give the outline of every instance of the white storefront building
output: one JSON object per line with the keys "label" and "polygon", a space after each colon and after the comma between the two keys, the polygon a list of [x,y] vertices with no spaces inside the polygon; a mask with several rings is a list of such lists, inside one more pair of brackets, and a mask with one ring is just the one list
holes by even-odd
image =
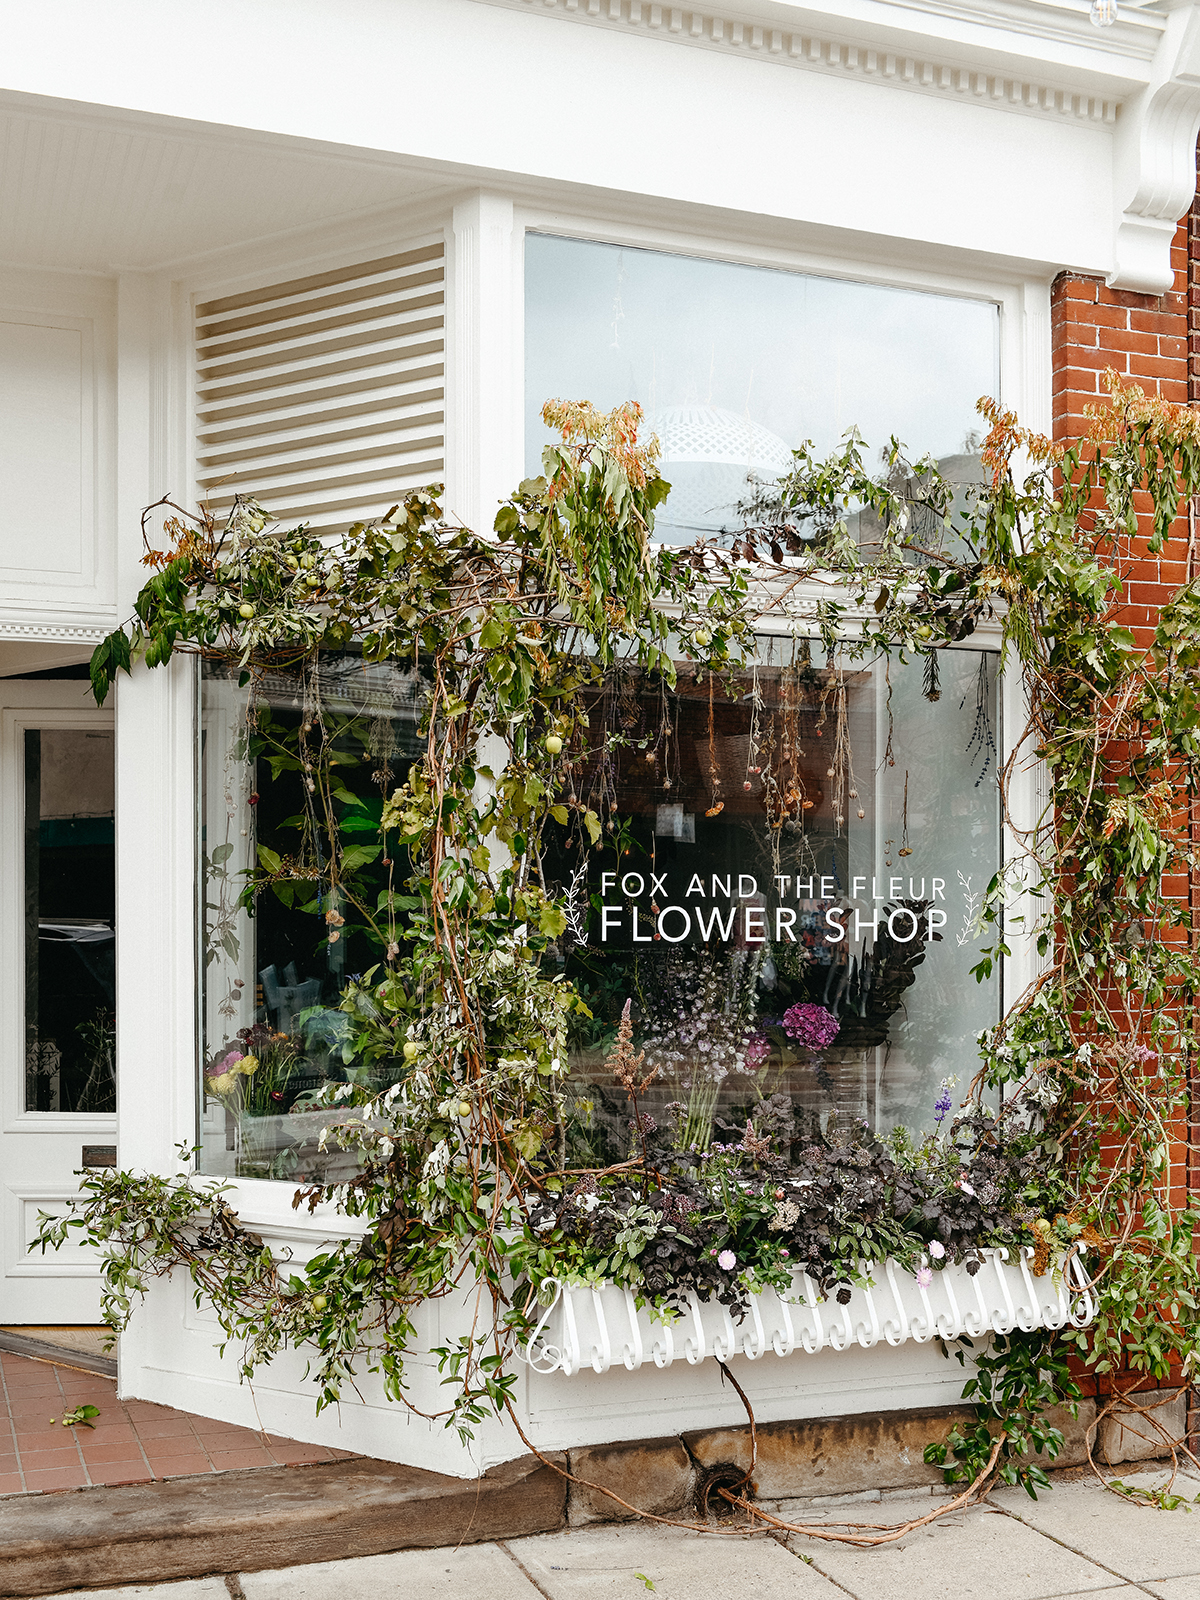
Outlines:
{"label": "white storefront building", "polygon": [[[167,493],[181,504],[253,490],[271,510],[329,531],[394,503],[404,487],[444,480],[448,512],[477,528],[538,459],[540,402],[562,389],[605,405],[640,398],[661,435],[680,528],[717,526],[732,472],[779,470],[801,437],[828,448],[851,423],[877,444],[893,430],[945,462],[974,456],[971,402],[989,390],[1038,429],[1051,428],[1050,285],[1067,268],[1152,297],[1172,285],[1171,239],[1193,196],[1200,107],[1200,5],[1121,6],[1114,25],[1093,27],[1086,0],[749,1],[714,11],[631,0],[169,0],[7,7],[0,87],[0,1324],[94,1323],[98,1271],[84,1251],[29,1255],[38,1212],[63,1208],[82,1162],[174,1172],[177,1147],[221,1131],[217,1111],[197,1104],[203,1018],[197,931],[200,691],[192,660],[133,674],[100,712],[75,668],[128,611],[144,578],[141,510]],[[213,1350],[218,1329],[182,1280],[156,1284],[121,1343],[121,1391],[286,1434],[463,1474],[473,1468],[451,1437],[405,1418],[372,1390],[316,1418],[300,1354],[279,1362],[249,1390]],[[642,1437],[743,1418],[711,1362],[621,1367],[598,1375],[522,1375],[522,1423],[538,1447]],[[739,1368],[760,1420],[944,1404],[957,1399],[962,1373],[930,1343],[771,1356]],[[230,1203],[264,1237],[302,1257],[353,1228],[343,1219],[292,1212],[289,1182],[234,1174]],[[70,1013],[72,1069],[61,1040],[46,1054],[46,1002],[91,988],[96,1014]],[[476,1458],[488,1463],[523,1450],[511,1429],[482,1432]],[[429,1309],[428,1345],[442,1343],[450,1310]]]}

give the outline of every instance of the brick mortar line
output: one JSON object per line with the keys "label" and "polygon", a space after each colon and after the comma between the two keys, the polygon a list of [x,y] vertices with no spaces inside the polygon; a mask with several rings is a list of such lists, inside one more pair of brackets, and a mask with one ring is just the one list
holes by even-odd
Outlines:
{"label": "brick mortar line", "polygon": [[[85,1478],[85,1486],[90,1487],[95,1486],[75,1428],[71,1427],[67,1430],[74,1446]],[[57,1368],[53,1368],[55,1380],[58,1387],[62,1413],[67,1412],[66,1397],[62,1389],[62,1381]]]}
{"label": "brick mortar line", "polygon": [[23,1463],[11,1410],[11,1398],[8,1391],[3,1362],[0,1360],[0,1396],[2,1396],[12,1441],[14,1457],[21,1486],[21,1492],[28,1492]]}

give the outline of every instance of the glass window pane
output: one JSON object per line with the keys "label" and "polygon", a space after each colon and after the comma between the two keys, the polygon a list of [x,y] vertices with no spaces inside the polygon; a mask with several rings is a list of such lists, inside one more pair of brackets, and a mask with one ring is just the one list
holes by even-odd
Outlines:
{"label": "glass window pane", "polygon": [[26,729],[24,737],[24,878],[25,884],[26,1110],[42,1112],[110,1113],[116,1110],[115,1059],[115,985],[114,746],[112,730]]}
{"label": "glass window pane", "polygon": [[658,536],[686,542],[700,533],[736,525],[735,504],[746,497],[748,473],[772,480],[790,465],[790,450],[808,438],[822,455],[853,425],[876,450],[894,433],[915,458],[931,452],[951,480],[974,481],[979,477],[977,398],[998,392],[999,311],[994,303],[530,233],[526,239],[526,468],[532,476],[541,472],[541,448],[552,439],[538,415],[546,398],[589,399],[603,410],[636,399],[663,445],[662,471],[673,491],[655,521]]}
{"label": "glass window pane", "polygon": [[[204,663],[202,682],[201,831],[204,874],[201,1135],[203,1172],[265,1178],[330,1181],[356,1171],[354,1155],[317,1149],[320,1132],[331,1120],[328,1095],[349,1081],[381,1089],[399,1077],[399,1064],[357,1061],[347,1039],[348,1019],[337,1007],[346,980],[381,961],[384,949],[351,906],[331,896],[326,861],[324,803],[371,858],[354,869],[354,894],[373,909],[388,884],[388,868],[377,859],[382,790],[404,775],[420,748],[416,736],[421,680],[394,663],[367,666],[357,656],[328,654],[315,672],[272,671],[247,690],[219,665]],[[334,782],[328,798],[311,790],[303,759],[327,737],[335,748]],[[277,887],[260,891],[251,906],[243,898],[250,867],[276,859],[285,867]]]}
{"label": "glass window pane", "polygon": [[[547,867],[576,909],[561,955],[594,1015],[575,1036],[573,1068],[584,1125],[575,1161],[617,1162],[629,1156],[628,1105],[603,1065],[625,1001],[632,1000],[636,1042],[658,1074],[642,1104],[658,1120],[676,1120],[681,1145],[740,1139],[748,1118],[786,1126],[788,1138],[805,1143],[858,1119],[879,1130],[932,1127],[941,1079],[974,1075],[977,1035],[999,1019],[999,980],[977,983],[971,975],[983,941],[975,919],[980,894],[1000,864],[1000,814],[996,767],[996,656],[978,651],[940,651],[933,681],[922,663],[884,658],[817,665],[806,642],[764,641],[757,667],[729,680],[683,676],[675,695],[635,674],[617,674],[589,712],[594,755],[576,778],[580,802],[594,805],[606,788],[615,819],[604,849],[584,859],[565,843]],[[616,733],[623,743],[607,760],[597,758],[603,740]]]}

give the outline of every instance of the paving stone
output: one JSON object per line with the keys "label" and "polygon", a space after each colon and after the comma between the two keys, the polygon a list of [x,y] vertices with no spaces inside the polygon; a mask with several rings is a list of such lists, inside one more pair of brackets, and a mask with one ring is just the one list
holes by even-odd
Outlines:
{"label": "paving stone", "polygon": [[689,1533],[682,1530],[637,1524],[617,1527],[595,1527],[507,1542],[507,1546],[549,1600],[599,1600],[611,1596],[626,1600],[648,1593],[638,1575],[653,1583],[656,1600],[711,1600],[732,1597],[742,1600],[845,1600],[839,1589],[771,1538]]}
{"label": "paving stone", "polygon": [[[396,1553],[241,1575],[241,1582],[247,1600],[381,1600],[382,1596],[438,1597],[484,1597],[488,1600],[537,1600],[537,1590],[514,1561],[495,1545],[477,1545],[468,1547]],[[172,1600],[164,1590],[160,1600]],[[224,1590],[220,1600],[229,1600]]]}
{"label": "paving stone", "polygon": [[[1097,1454],[1099,1459],[1110,1464],[1158,1458],[1169,1453],[1168,1445],[1153,1422],[1131,1411],[1123,1415],[1119,1411],[1101,1421],[1098,1429]],[[1138,1397],[1138,1403],[1150,1408],[1155,1422],[1175,1441],[1182,1440],[1187,1430],[1186,1391],[1177,1389],[1171,1391],[1161,1390]]]}
{"label": "paving stone", "polygon": [[[964,1600],[1043,1600],[1094,1594],[1120,1586],[1122,1579],[1014,1519],[980,1507],[957,1512],[915,1531],[896,1543],[865,1550],[795,1535],[789,1547],[812,1558],[814,1566],[861,1600]],[[852,1520],[894,1525],[911,1516],[924,1516],[932,1509],[928,1498],[892,1502],[877,1515],[865,1514]]]}
{"label": "paving stone", "polygon": [[1200,1568],[1196,1573],[1168,1580],[1158,1580],[1148,1586],[1151,1593],[1161,1600],[1195,1600],[1200,1591]]}
{"label": "paving stone", "polygon": [[[996,1491],[988,1498],[1025,1523],[1111,1570],[1119,1578],[1132,1583],[1176,1577],[1194,1570],[1200,1573],[1200,1512],[1161,1511],[1127,1501],[1102,1489],[1095,1481],[1082,1480],[1076,1483],[1062,1483],[1033,1501],[1020,1489]],[[1198,1582],[1192,1596],[1200,1595]]]}
{"label": "paving stone", "polygon": [[[660,1439],[582,1448],[568,1452],[571,1474],[610,1489],[631,1506],[663,1516],[683,1511],[691,1503],[695,1474],[691,1457],[678,1436]],[[596,1489],[573,1483],[568,1488],[568,1525],[582,1526],[599,1521],[628,1520],[635,1515]]]}

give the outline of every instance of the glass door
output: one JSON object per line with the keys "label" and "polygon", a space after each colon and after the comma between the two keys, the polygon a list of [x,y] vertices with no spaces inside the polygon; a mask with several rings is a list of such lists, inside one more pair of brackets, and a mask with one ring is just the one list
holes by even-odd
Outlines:
{"label": "glass door", "polygon": [[3,1207],[1,1321],[6,1325],[95,1323],[99,1313],[98,1269],[91,1254],[77,1245],[52,1253],[30,1252],[40,1210],[58,1214],[77,1190],[79,1171],[116,1163],[115,856],[114,838],[115,776],[113,713],[92,707],[85,680],[54,682],[0,680],[0,1087],[4,1117],[0,1134],[0,1203]]}

